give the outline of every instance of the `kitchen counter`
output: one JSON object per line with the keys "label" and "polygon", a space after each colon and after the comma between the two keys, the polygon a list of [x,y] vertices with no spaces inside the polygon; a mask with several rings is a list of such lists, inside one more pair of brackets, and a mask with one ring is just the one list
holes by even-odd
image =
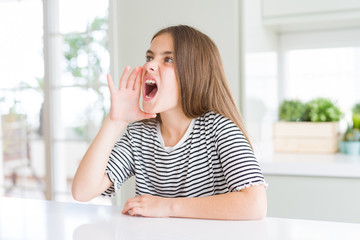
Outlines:
{"label": "kitchen counter", "polygon": [[302,176],[325,177],[357,178],[360,178],[360,155],[348,155],[340,153],[330,154],[302,153],[274,153],[272,143],[268,143],[266,144],[254,144],[255,148],[254,151],[259,162],[262,170],[265,175],[279,175]]}
{"label": "kitchen counter", "polygon": [[267,218],[256,221],[227,221],[173,218],[154,218],[132,217],[121,214],[121,209],[113,206],[104,206],[74,203],[68,203],[10,198],[0,198],[0,239],[49,239],[54,240],[59,239],[63,240],[70,239],[78,240],[107,239],[144,239],[148,240],[175,239],[208,239],[257,239],[261,240],[274,239],[278,240],[305,239],[345,239],[359,239],[360,233],[360,224],[303,220],[275,218]]}
{"label": "kitchen counter", "polygon": [[354,156],[337,153],[335,154],[295,154],[277,153],[266,158],[260,158],[259,161],[264,174],[273,175],[289,175],[304,176],[331,177],[354,178],[360,178],[360,156]]}

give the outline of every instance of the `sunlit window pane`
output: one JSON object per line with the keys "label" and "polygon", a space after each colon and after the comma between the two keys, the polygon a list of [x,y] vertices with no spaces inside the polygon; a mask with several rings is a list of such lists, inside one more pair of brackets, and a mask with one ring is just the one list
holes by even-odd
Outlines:
{"label": "sunlit window pane", "polygon": [[[108,51],[108,1],[72,1],[66,0],[59,2],[60,6],[60,26],[63,44],[63,55],[62,59],[57,59],[61,62],[62,72],[60,80],[54,87],[52,94],[54,100],[53,107],[55,116],[54,123],[54,136],[55,166],[54,179],[55,199],[61,201],[73,201],[71,194],[71,184],[76,170],[89,145],[97,133],[109,109],[109,93],[106,81],[106,75],[109,71],[110,65],[110,59]],[[104,199],[99,202],[106,205],[111,202],[109,199]]]}
{"label": "sunlit window pane", "polygon": [[80,85],[98,85],[101,83],[106,84],[106,77],[110,64],[110,59],[107,47],[107,35],[108,21],[107,17],[96,17],[89,22],[87,29],[83,32],[72,33],[64,35],[63,40],[64,61],[63,66],[65,67],[63,75],[61,79],[61,84],[66,85],[71,85],[75,84]]}
{"label": "sunlit window pane", "polygon": [[63,0],[59,1],[60,13],[60,29],[61,33],[80,32],[85,32],[89,23],[96,17],[103,17],[107,15],[108,10],[108,6],[107,1],[87,0],[79,0],[75,1],[69,0]]}
{"label": "sunlit window pane", "polygon": [[44,199],[45,179],[45,156],[44,142],[42,138],[42,126],[41,117],[43,98],[43,45],[42,1],[36,0],[26,0],[22,1],[0,1],[0,51],[1,55],[0,62],[0,110],[1,114],[0,125],[0,147],[1,151],[0,158],[0,195],[17,197],[36,198]]}
{"label": "sunlit window pane", "polygon": [[308,49],[287,51],[285,59],[285,79],[286,85],[285,94],[285,98],[292,99],[297,99],[307,101],[319,97],[327,97],[338,103],[342,110],[349,117],[351,113],[351,108],[355,103],[360,101],[360,72],[359,68],[360,64],[360,48],[333,48],[329,49]]}
{"label": "sunlit window pane", "polygon": [[278,103],[278,97],[277,93],[278,85],[277,81],[278,73],[277,74],[278,67],[277,56],[275,52],[260,52],[258,53],[250,53],[245,55],[245,69],[244,93],[245,97],[243,114],[245,118],[247,128],[249,133],[251,133],[251,138],[257,141],[267,141],[272,140],[272,128],[270,127],[277,116],[276,114]]}
{"label": "sunlit window pane", "polygon": [[29,109],[26,108],[28,102],[31,102],[32,97],[37,96],[28,90],[24,90],[17,99],[7,113],[1,116],[1,130],[2,136],[1,140],[2,146],[2,158],[4,189],[5,196],[25,197],[34,198],[44,198],[44,186],[45,188],[44,178],[45,174],[44,167],[45,160],[44,155],[44,143],[41,136],[40,114],[42,101],[33,101],[33,106]]}
{"label": "sunlit window pane", "polygon": [[42,1],[38,0],[27,0],[25,1],[4,1],[0,2],[0,51],[1,55],[0,60],[0,88],[16,88],[22,82],[31,83],[37,78],[42,78],[44,73],[43,68],[43,56],[42,52],[43,42],[43,30],[42,23],[43,19],[42,14]]}
{"label": "sunlit window pane", "polygon": [[109,95],[107,87],[96,88],[66,87],[58,90],[54,90],[53,94],[56,96],[55,105],[56,109],[56,115],[60,117],[56,120],[55,135],[55,140],[79,140],[88,141],[92,139],[100,127],[108,110],[108,103],[106,107],[105,103],[109,101]]}
{"label": "sunlit window pane", "polygon": [[[108,1],[73,1],[65,0],[59,2],[60,9],[51,9],[50,18],[56,18],[56,11],[60,11],[60,19],[52,19],[56,22],[60,22],[60,32],[50,32],[48,39],[55,38],[63,43],[62,55],[58,55],[55,49],[50,49],[52,58],[49,62],[52,73],[60,71],[59,80],[50,78],[51,114],[51,125],[55,133],[50,140],[53,159],[47,159],[52,165],[53,189],[55,193],[54,199],[59,200],[73,201],[70,190],[71,182],[77,167],[90,142],[95,136],[109,108],[109,94],[106,82],[106,75],[109,71],[110,61],[107,44],[108,18]],[[44,97],[43,90],[44,83],[43,36],[43,1],[37,0],[30,0],[14,1],[0,1],[0,22],[5,23],[0,25],[0,110],[1,114],[0,123],[0,195],[37,198],[44,198],[45,180],[45,145],[43,139],[45,129],[43,121],[44,105]],[[107,199],[99,202],[109,204],[111,200]]]}
{"label": "sunlit window pane", "polygon": [[[72,197],[71,191],[71,187],[72,181],[78,166],[83,156],[87,150],[88,146],[88,142],[84,141],[72,140],[66,141],[55,141],[54,148],[55,155],[54,164],[55,169],[54,176],[56,180],[54,184],[55,194],[55,201],[74,201]],[[105,198],[101,196],[98,196],[89,203],[110,205],[111,201],[109,198]]]}

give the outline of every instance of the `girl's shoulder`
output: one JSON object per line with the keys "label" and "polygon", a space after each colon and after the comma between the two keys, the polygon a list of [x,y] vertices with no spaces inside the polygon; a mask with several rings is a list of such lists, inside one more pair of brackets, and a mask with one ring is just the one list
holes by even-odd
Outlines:
{"label": "girl's shoulder", "polygon": [[223,136],[224,134],[235,133],[241,133],[240,129],[235,125],[235,123],[228,118],[223,115],[219,113],[213,112],[209,111],[211,112],[207,112],[201,116],[196,119],[195,122],[194,132],[199,134],[202,135],[212,135],[216,140],[219,136]]}
{"label": "girl's shoulder", "polygon": [[196,119],[196,122],[202,124],[200,125],[205,125],[211,127],[212,129],[216,129],[221,128],[225,126],[236,126],[230,119],[226,117],[219,113],[214,113],[216,112],[209,111],[204,114]]}
{"label": "girl's shoulder", "polygon": [[145,119],[147,120],[143,120],[130,123],[127,127],[127,131],[130,133],[136,133],[149,132],[156,131],[157,127],[157,120],[155,119]]}

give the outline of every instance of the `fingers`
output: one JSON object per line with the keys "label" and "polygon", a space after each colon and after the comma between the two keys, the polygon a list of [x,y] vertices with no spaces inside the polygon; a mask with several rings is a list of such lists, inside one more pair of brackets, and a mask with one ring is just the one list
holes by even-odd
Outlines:
{"label": "fingers", "polygon": [[142,195],[144,196],[139,196],[132,198],[128,199],[125,204],[122,214],[127,214],[133,216],[144,216],[147,206],[146,205],[146,195]]}
{"label": "fingers", "polygon": [[110,74],[107,74],[107,80],[110,92],[111,96],[115,90],[115,88],[114,83]]}
{"label": "fingers", "polygon": [[130,70],[131,67],[129,65],[127,66],[126,66],[124,71],[120,79],[119,88],[120,89],[122,89],[126,88],[128,77]]}
{"label": "fingers", "polygon": [[128,214],[132,216],[143,216],[143,209],[139,207],[134,207],[136,208],[131,208],[133,209],[129,210]]}
{"label": "fingers", "polygon": [[164,198],[155,196],[147,195],[142,195],[127,200],[127,201],[122,212],[123,214],[127,214],[133,216],[157,217],[168,217],[172,214],[170,214],[171,206],[171,200]]}
{"label": "fingers", "polygon": [[141,80],[142,68],[140,67],[135,67],[130,76],[127,83],[126,88],[128,89],[135,90],[135,86],[138,86],[138,89],[140,84],[139,83]]}
{"label": "fingers", "polygon": [[120,79],[119,88],[119,90],[122,89],[140,90],[140,85],[142,73],[142,68],[140,67],[135,67],[129,77],[129,74],[131,67],[127,65]]}
{"label": "fingers", "polygon": [[124,214],[128,214],[129,213],[130,215],[129,211],[135,207],[139,207],[140,206],[140,202],[138,198],[136,197],[132,198],[131,198],[127,200],[124,206],[122,213]]}
{"label": "fingers", "polygon": [[142,67],[139,67],[140,69],[138,74],[136,78],[135,79],[133,86],[133,88],[136,92],[139,91],[140,91],[141,85],[141,81],[143,69]]}

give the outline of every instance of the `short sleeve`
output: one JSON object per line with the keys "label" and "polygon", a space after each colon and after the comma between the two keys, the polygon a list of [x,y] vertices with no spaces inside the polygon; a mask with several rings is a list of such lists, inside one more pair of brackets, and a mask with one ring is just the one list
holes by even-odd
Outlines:
{"label": "short sleeve", "polygon": [[267,184],[265,181],[259,165],[256,159],[253,151],[248,141],[239,128],[230,120],[223,117],[218,122],[215,127],[216,128],[215,137],[217,151],[220,159],[225,179],[231,192],[238,191],[253,185],[263,185],[267,188]]}
{"label": "short sleeve", "polygon": [[132,147],[131,140],[131,135],[128,127],[126,131],[123,135],[116,143],[110,154],[108,163],[105,171],[110,181],[114,184],[101,194],[104,196],[108,196],[113,197],[118,191],[123,183],[132,176],[134,175],[134,164]]}

